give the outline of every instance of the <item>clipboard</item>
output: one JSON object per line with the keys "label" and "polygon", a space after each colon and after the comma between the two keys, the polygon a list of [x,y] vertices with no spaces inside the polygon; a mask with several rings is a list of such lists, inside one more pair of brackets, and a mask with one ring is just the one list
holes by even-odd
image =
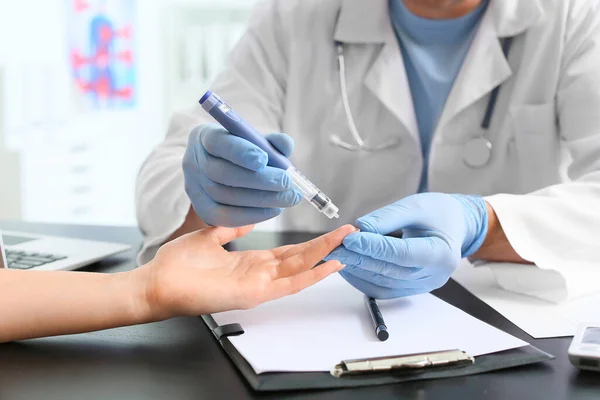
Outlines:
{"label": "clipboard", "polygon": [[472,375],[531,364],[554,359],[553,356],[530,345],[523,347],[476,357],[472,357],[458,349],[451,349],[447,351],[431,353],[403,355],[356,360],[340,360],[339,364],[333,365],[330,372],[283,372],[256,374],[253,369],[230,341],[228,337],[242,335],[245,331],[241,325],[236,323],[218,326],[211,315],[205,315],[201,317],[217,340],[249,384],[254,390],[266,392],[346,388],[390,384],[411,381],[458,377]]}

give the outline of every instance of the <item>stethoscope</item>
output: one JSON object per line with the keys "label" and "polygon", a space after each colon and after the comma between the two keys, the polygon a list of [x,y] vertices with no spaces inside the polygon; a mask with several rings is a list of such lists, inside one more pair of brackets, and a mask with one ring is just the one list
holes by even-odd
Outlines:
{"label": "stethoscope", "polygon": [[[337,53],[340,86],[342,101],[349,130],[356,144],[348,143],[335,134],[330,135],[330,142],[335,145],[351,151],[361,151],[376,152],[396,147],[400,142],[399,138],[395,138],[376,146],[370,146],[366,144],[359,132],[349,103],[347,88],[347,77],[343,42],[335,42]],[[478,136],[470,139],[464,144],[463,153],[463,160],[464,164],[471,168],[481,168],[487,165],[491,161],[493,150],[493,145],[486,135],[489,129],[496,105],[498,95],[501,85],[498,85],[491,93],[481,125],[482,131]],[[505,58],[508,58],[509,53],[512,42],[512,38],[504,38],[502,45]]]}

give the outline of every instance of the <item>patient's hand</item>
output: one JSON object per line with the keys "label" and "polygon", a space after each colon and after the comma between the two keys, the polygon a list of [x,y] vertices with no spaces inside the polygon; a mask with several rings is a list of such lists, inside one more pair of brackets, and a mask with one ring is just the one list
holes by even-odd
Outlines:
{"label": "patient's hand", "polygon": [[306,243],[277,248],[272,250],[228,252],[222,245],[249,233],[254,226],[235,228],[212,227],[186,235],[164,245],[150,263],[138,269],[135,273],[145,281],[146,291],[146,303],[141,307],[149,307],[144,312],[150,312],[154,321],[178,315],[198,315],[236,309],[247,309],[268,301],[299,292],[343,268],[339,261],[330,261],[313,268],[320,261],[338,246],[347,235],[355,231],[354,227],[347,225]]}

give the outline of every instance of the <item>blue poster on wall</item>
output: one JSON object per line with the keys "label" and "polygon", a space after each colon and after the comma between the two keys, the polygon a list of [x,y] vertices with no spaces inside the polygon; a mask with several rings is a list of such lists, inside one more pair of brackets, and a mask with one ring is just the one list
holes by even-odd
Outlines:
{"label": "blue poster on wall", "polygon": [[77,107],[85,109],[121,109],[136,106],[136,60],[134,50],[135,20],[135,0],[69,0],[69,36],[70,60]]}

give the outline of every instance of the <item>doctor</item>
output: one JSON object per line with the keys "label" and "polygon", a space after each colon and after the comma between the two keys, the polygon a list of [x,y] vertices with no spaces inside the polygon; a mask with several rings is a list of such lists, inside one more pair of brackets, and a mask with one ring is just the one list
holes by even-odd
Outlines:
{"label": "doctor", "polygon": [[[293,160],[294,164],[331,197],[340,209],[341,221],[330,221],[301,201],[284,172],[268,166],[265,152],[215,126],[199,107],[174,116],[167,137],[141,168],[137,189],[138,218],[146,240],[139,260],[146,263],[160,244],[191,230],[209,225],[238,226],[267,220],[281,214],[279,225],[286,230],[327,231],[344,222],[355,223],[362,231],[348,236],[331,256],[348,265],[341,273],[353,286],[377,298],[390,298],[428,292],[444,284],[463,257],[490,262],[531,263],[541,271],[566,268],[583,276],[600,265],[600,120],[600,6],[597,0],[271,0],[259,6],[246,33],[231,55],[228,64],[211,88],[262,132],[287,132],[267,135],[271,143]],[[516,270],[532,271],[534,267],[523,265]],[[388,235],[403,230],[402,239]]]}

